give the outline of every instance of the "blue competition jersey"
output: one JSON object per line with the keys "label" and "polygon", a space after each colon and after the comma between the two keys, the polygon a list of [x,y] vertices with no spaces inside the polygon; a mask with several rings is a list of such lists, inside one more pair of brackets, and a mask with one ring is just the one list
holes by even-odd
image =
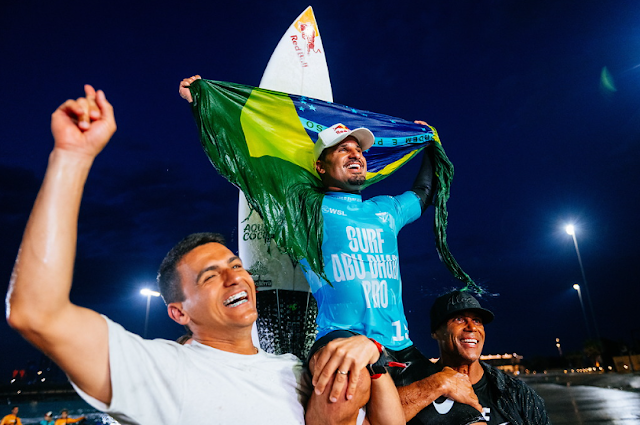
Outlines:
{"label": "blue competition jersey", "polygon": [[402,288],[399,268],[397,236],[402,227],[418,218],[421,214],[420,200],[414,192],[410,191],[398,196],[378,196],[363,202],[360,195],[334,192],[328,192],[325,196],[322,205],[324,228],[322,250],[325,272],[332,285],[311,271],[306,263],[302,262],[304,271],[318,305],[318,338],[333,330],[349,329],[375,339],[387,348],[398,350],[411,346],[402,301]]}

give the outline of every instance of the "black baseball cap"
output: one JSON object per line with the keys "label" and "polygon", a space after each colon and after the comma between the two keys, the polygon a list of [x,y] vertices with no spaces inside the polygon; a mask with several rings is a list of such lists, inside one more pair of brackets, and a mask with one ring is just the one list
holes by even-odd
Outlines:
{"label": "black baseball cap", "polygon": [[456,290],[448,293],[437,298],[432,307],[430,312],[431,324],[431,332],[435,332],[438,327],[456,313],[465,310],[470,310],[479,314],[483,321],[483,324],[487,324],[494,320],[494,314],[489,310],[482,307],[477,299],[468,292]]}

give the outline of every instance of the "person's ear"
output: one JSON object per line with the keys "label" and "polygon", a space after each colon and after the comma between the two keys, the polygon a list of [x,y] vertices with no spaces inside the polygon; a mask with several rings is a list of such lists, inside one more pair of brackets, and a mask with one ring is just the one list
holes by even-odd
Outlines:
{"label": "person's ear", "polygon": [[323,165],[322,161],[318,160],[317,159],[315,166],[315,168],[318,174],[324,174],[326,171],[323,166]]}
{"label": "person's ear", "polygon": [[431,334],[432,339],[438,341],[442,339],[440,333],[442,326],[441,326],[434,331]]}
{"label": "person's ear", "polygon": [[186,326],[190,322],[190,318],[188,314],[183,310],[181,302],[175,302],[173,303],[169,303],[167,307],[168,313],[172,320],[173,320],[179,324]]}

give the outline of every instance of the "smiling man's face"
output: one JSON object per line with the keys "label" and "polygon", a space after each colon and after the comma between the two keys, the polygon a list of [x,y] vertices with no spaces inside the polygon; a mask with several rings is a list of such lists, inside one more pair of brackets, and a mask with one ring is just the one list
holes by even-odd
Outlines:
{"label": "smiling man's face", "polygon": [[316,169],[320,176],[327,190],[355,193],[359,192],[366,179],[367,163],[359,143],[353,136],[349,136],[335,146],[327,148],[316,164]]}
{"label": "smiling man's face", "polygon": [[439,345],[441,357],[445,365],[469,365],[479,361],[483,348],[485,337],[485,332],[482,319],[478,314],[470,310],[466,310],[455,314],[439,327],[432,335]]}
{"label": "smiling man's face", "polygon": [[255,285],[250,275],[244,268],[241,260],[226,247],[218,243],[207,243],[194,249],[184,256],[176,268],[181,280],[185,299],[181,304],[190,321],[189,326],[195,326],[208,329],[215,329],[216,333],[224,337],[225,332],[231,335],[240,328],[251,327],[257,318]]}

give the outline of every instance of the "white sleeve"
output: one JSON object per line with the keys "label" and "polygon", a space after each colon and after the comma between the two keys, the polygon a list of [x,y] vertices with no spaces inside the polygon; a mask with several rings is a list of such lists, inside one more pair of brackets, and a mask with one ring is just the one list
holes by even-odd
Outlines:
{"label": "white sleeve", "polygon": [[135,334],[128,332],[120,325],[105,317],[109,331],[109,360],[112,391],[112,398],[109,406],[88,395],[74,385],[75,389],[87,403],[99,410],[106,412],[123,424],[178,423],[182,398],[185,394],[183,364],[180,360],[179,345],[169,341],[157,340],[146,340]]}

